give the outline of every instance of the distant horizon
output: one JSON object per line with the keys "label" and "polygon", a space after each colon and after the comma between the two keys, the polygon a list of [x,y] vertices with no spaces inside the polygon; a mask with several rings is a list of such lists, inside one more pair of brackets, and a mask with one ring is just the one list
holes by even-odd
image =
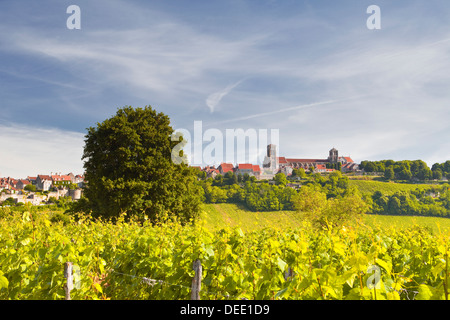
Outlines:
{"label": "distant horizon", "polygon": [[[51,175],[52,172],[55,175],[61,174],[62,175],[66,175],[71,173],[75,175],[84,175],[86,171],[82,170],[81,172],[67,171],[69,172],[57,171],[50,171],[49,173],[29,174],[23,175],[19,178],[11,175],[5,175],[0,172],[0,178],[12,178],[18,180],[24,180],[28,177],[36,177],[39,175]],[[420,160],[425,161],[420,159],[403,159],[399,160],[393,159],[380,159],[376,160],[366,159],[359,161],[355,161],[352,156],[347,155],[343,155],[339,154],[340,157],[350,157],[355,163],[359,164],[363,161],[373,161],[371,162],[379,161],[392,160],[396,162],[403,161],[413,161]],[[317,158],[289,156],[280,156],[289,159],[323,159],[321,158]],[[220,164],[207,164],[199,166],[202,168],[209,166],[213,166],[217,168]],[[424,161],[430,169],[435,162],[431,164]],[[222,163],[230,163],[234,165],[232,166],[236,166],[240,163],[226,162]],[[190,166],[194,167],[198,167],[198,165],[194,165],[188,164]],[[443,163],[449,159],[437,163]],[[252,163],[260,165],[262,164],[256,163]],[[243,162],[239,162],[242,164]],[[322,158],[325,159],[327,158]]]}

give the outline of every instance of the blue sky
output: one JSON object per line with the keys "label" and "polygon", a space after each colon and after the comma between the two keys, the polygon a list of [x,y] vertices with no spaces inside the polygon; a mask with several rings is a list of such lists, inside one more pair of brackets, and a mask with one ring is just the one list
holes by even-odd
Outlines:
{"label": "blue sky", "polygon": [[[86,128],[114,115],[117,109],[126,105],[141,107],[148,105],[170,116],[174,128],[193,130],[194,121],[202,121],[204,127],[215,128],[223,132],[227,129],[279,129],[279,154],[287,157],[324,158],[333,146],[343,155],[350,155],[355,161],[389,159],[423,159],[430,165],[450,159],[450,89],[450,3],[446,1],[302,1],[298,0],[160,1],[47,1],[2,1],[0,5],[0,145],[1,151],[0,176],[22,177],[52,172],[83,173],[82,152]],[[81,8],[81,30],[68,30],[66,8],[74,3]],[[369,30],[366,25],[368,6],[375,4],[381,8],[381,30]]]}

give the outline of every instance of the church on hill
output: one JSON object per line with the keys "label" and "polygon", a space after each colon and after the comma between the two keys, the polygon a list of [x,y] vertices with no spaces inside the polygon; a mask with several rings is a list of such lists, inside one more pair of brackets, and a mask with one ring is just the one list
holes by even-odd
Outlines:
{"label": "church on hill", "polygon": [[355,171],[359,170],[359,166],[349,157],[343,156],[339,156],[338,149],[332,148],[329,152],[327,159],[309,159],[297,158],[277,157],[277,147],[273,144],[267,145],[267,154],[263,164],[263,168],[267,174],[275,174],[279,172],[283,172],[287,175],[291,174],[293,169],[298,169],[302,168],[306,171],[323,172],[332,172],[339,166],[343,172]]}

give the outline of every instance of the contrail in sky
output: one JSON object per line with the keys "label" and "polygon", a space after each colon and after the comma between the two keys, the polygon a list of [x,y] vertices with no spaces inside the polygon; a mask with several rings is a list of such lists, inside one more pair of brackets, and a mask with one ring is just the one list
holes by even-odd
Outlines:
{"label": "contrail in sky", "polygon": [[213,113],[216,107],[222,99],[224,97],[230,93],[235,87],[241,83],[244,79],[241,80],[233,84],[228,86],[222,90],[218,92],[212,93],[214,94],[209,95],[206,101],[207,106],[210,108],[211,113]]}
{"label": "contrail in sky", "polygon": [[204,126],[211,126],[220,123],[220,124],[238,121],[241,121],[255,118],[260,117],[267,116],[284,112],[302,109],[305,109],[334,103],[339,102],[350,100],[362,97],[365,95],[359,95],[361,96],[357,96],[345,99],[337,100],[330,100],[324,101],[308,104],[300,105],[292,107],[282,109],[278,109],[273,111],[259,113],[257,114],[253,114],[246,116],[235,118],[214,123]]}

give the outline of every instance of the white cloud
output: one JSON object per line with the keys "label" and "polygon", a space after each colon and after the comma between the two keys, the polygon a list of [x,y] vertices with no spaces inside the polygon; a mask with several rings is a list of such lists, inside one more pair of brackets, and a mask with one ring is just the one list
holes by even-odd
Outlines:
{"label": "white cloud", "polygon": [[215,109],[222,99],[231,92],[234,88],[240,84],[243,80],[241,80],[237,82],[228,86],[222,90],[209,95],[206,100],[206,104],[210,109],[210,110],[212,114],[215,110]]}
{"label": "white cloud", "polygon": [[51,172],[55,172],[80,174],[84,172],[83,165],[81,160],[84,143],[84,135],[80,133],[67,131],[51,128],[39,128],[14,124],[12,125],[0,125],[0,150],[3,150],[0,165],[0,176],[10,176],[16,178],[25,178],[28,176],[35,176],[38,174],[48,174]]}
{"label": "white cloud", "polygon": [[[191,24],[185,20],[176,19],[168,9],[165,14],[147,8],[115,0],[113,5],[108,5],[104,17],[119,16],[122,29],[109,30],[101,26],[102,18],[95,29],[83,26],[80,34],[65,30],[59,33],[29,25],[20,28],[2,25],[2,51],[10,50],[24,54],[28,57],[50,58],[55,69],[65,74],[59,79],[49,71],[34,79],[58,86],[57,94],[64,94],[63,105],[77,110],[78,105],[66,97],[67,91],[78,97],[83,94],[103,99],[102,94],[109,89],[120,91],[121,102],[139,98],[173,107],[174,122],[179,122],[205,119],[205,126],[225,124],[259,128],[280,128],[280,143],[289,147],[289,156],[319,156],[335,145],[340,150],[362,160],[400,152],[405,148],[416,151],[423,147],[423,136],[430,136],[437,144],[446,145],[445,135],[436,133],[445,129],[448,121],[448,103],[450,95],[446,87],[450,80],[449,35],[437,29],[431,33],[400,18],[396,26],[383,25],[383,29],[377,33],[363,31],[358,27],[342,33],[328,20],[310,12],[284,20],[274,16],[269,20],[245,16],[250,32],[225,32],[226,26],[220,26],[221,33],[213,33],[217,25],[209,26],[204,20]],[[226,96],[227,107],[218,119],[216,112]],[[233,91],[242,81],[232,82],[247,76],[246,87]],[[87,116],[94,109],[91,105],[79,107],[83,113]],[[447,154],[444,149],[437,149],[435,156]],[[205,102],[212,114],[204,113]],[[350,100],[356,96],[365,96],[358,99]],[[14,139],[20,138],[10,132]]]}

